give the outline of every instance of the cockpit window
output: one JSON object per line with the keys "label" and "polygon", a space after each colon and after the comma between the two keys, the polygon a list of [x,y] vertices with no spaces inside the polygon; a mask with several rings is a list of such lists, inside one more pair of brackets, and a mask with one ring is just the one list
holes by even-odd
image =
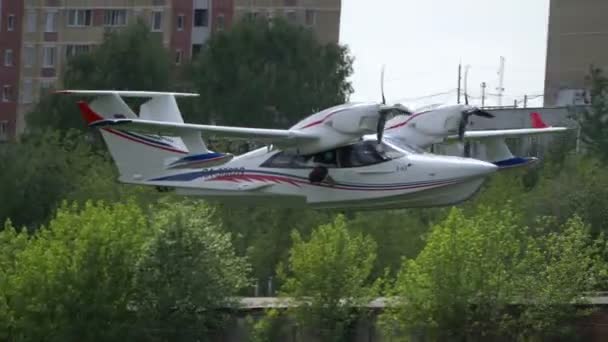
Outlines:
{"label": "cockpit window", "polygon": [[387,136],[386,135],[383,139],[387,140],[389,143],[409,153],[415,154],[419,154],[427,152],[425,150],[413,145],[411,145],[407,143],[403,140],[397,137]]}
{"label": "cockpit window", "polygon": [[345,168],[367,166],[402,157],[404,154],[400,151],[383,142],[379,144],[375,141],[362,141],[357,143],[312,155],[305,156],[282,152],[275,154],[262,164],[261,167],[285,168],[310,168],[321,165],[330,168]]}

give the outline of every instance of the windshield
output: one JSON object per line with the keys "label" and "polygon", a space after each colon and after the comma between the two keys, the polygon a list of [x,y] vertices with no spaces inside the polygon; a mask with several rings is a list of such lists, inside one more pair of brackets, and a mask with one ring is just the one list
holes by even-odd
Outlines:
{"label": "windshield", "polygon": [[404,139],[392,136],[385,136],[384,138],[386,142],[406,152],[413,154],[418,154],[425,153],[427,152],[423,149],[413,145],[411,145],[405,142]]}

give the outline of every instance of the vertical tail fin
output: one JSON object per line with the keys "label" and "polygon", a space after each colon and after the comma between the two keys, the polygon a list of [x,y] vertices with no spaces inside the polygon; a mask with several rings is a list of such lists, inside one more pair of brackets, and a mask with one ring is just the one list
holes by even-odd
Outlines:
{"label": "vertical tail fin", "polygon": [[[178,160],[190,153],[180,138],[143,134],[107,127],[99,130],[118,169],[121,181],[131,183],[138,183],[167,172],[166,164]],[[94,109],[95,101],[90,105],[85,102],[78,103],[83,118],[89,124],[105,118],[110,115],[103,115]],[[128,116],[125,114],[117,113],[113,116]]]}
{"label": "vertical tail fin", "polygon": [[545,124],[540,115],[538,112],[532,112],[530,115],[532,126],[534,128],[545,128],[550,127],[546,124]]}
{"label": "vertical tail fin", "polygon": [[[111,126],[105,126],[99,129],[120,174],[120,181],[128,183],[145,183],[150,184],[149,180],[178,172],[177,169],[207,167],[224,164],[232,159],[233,155],[217,153],[208,150],[199,132],[188,131],[181,133],[174,133],[180,136],[168,136],[146,132],[133,131]],[[89,103],[83,102],[78,103],[83,118],[90,125],[102,120],[111,118],[140,119],[183,123],[183,119],[177,104],[175,97],[196,96],[199,94],[183,93],[138,91],[90,90],[61,90],[56,93],[77,95],[96,96],[95,100]],[[151,98],[140,106],[138,115],[123,101],[122,97],[128,97]]]}

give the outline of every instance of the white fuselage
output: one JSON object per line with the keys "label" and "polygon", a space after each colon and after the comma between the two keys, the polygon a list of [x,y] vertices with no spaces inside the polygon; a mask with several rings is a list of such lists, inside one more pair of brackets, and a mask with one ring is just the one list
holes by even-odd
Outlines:
{"label": "white fuselage", "polygon": [[[393,151],[391,159],[369,165],[348,167],[339,165],[327,168],[335,184],[313,184],[308,180],[308,175],[314,165],[282,165],[280,162],[268,165],[268,161],[282,151],[262,148],[237,157],[222,166],[197,170],[184,170],[148,180],[147,184],[175,188],[179,194],[201,196],[210,199],[255,205],[271,202],[276,205],[291,207],[309,206],[315,208],[354,208],[367,209],[442,206],[458,203],[469,198],[477,192],[486,177],[497,169],[495,165],[474,159],[437,155],[419,152],[404,146],[399,147],[398,141],[384,141]],[[367,136],[362,140],[372,144],[377,144],[374,136]]]}

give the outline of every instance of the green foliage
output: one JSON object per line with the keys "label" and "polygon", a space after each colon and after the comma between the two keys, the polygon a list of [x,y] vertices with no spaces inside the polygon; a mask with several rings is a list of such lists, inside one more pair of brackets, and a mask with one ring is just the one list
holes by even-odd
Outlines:
{"label": "green foliage", "polygon": [[177,206],[167,202],[153,217],[155,236],[146,248],[143,259],[138,263],[136,304],[139,321],[138,327],[147,341],[189,341],[204,338],[207,331],[218,326],[222,322],[217,311],[233,304],[230,299],[240,289],[249,284],[246,274],[250,271],[244,258],[236,256],[229,236],[209,221],[209,208],[201,204],[182,204]]}
{"label": "green foliage", "polygon": [[[144,213],[132,202],[109,205],[87,203],[81,211],[75,206],[63,206],[47,228],[41,228],[29,241],[26,247],[16,255],[16,266],[9,278],[13,288],[5,294],[10,296],[13,315],[10,340],[34,340],[57,341],[75,340],[86,341],[107,341],[121,339],[129,331],[132,318],[129,308],[130,301],[136,289],[134,281],[136,261],[140,258],[145,241],[150,234]],[[9,228],[1,234],[13,234]]]}
{"label": "green foliage", "polygon": [[153,190],[132,186],[121,186],[117,184],[115,168],[106,154],[93,150],[83,135],[72,131],[61,134],[57,132],[45,131],[39,135],[26,137],[21,143],[0,144],[0,217],[3,223],[9,217],[17,227],[25,226],[34,228],[48,220],[62,199],[77,200],[82,203],[89,199],[101,199],[111,201],[117,201],[131,195],[137,195],[141,198],[156,198],[150,195]]}
{"label": "green foliage", "polygon": [[387,332],[404,331],[408,332],[423,331],[438,340],[453,339],[490,339],[502,335],[522,337],[554,331],[577,312],[575,307],[563,305],[578,302],[578,298],[587,291],[594,290],[605,275],[605,264],[601,258],[605,247],[599,242],[592,242],[585,226],[579,218],[570,220],[557,232],[543,234],[545,230],[554,231],[550,224],[537,224],[538,231],[531,231],[521,224],[521,218],[508,207],[499,210],[481,206],[473,217],[466,217],[461,210],[453,209],[446,220],[434,227],[425,247],[416,259],[405,261],[398,276],[393,293],[397,307],[383,316],[383,323]]}
{"label": "green foliage", "polygon": [[591,106],[587,109],[583,111],[579,117],[579,122],[581,129],[581,137],[586,146],[592,154],[604,162],[608,161],[608,80],[601,69],[592,66],[588,75],[591,85]]}
{"label": "green foliage", "polygon": [[376,243],[368,236],[350,233],[347,229],[344,217],[340,214],[332,223],[318,227],[312,234],[308,241],[304,241],[298,232],[293,233],[294,242],[286,265],[279,267],[278,276],[284,281],[280,295],[294,299],[298,305],[289,309],[297,321],[324,341],[339,341],[347,339],[348,328],[363,310],[362,306],[367,305],[377,293],[376,287],[372,286],[370,276],[376,256]]}
{"label": "green foliage", "polygon": [[[102,44],[93,49],[91,53],[79,55],[69,59],[66,65],[62,80],[64,89],[81,89],[150,90],[159,91],[168,90],[171,79],[171,65],[168,51],[164,48],[162,40],[162,33],[156,33],[151,31],[144,21],[138,20],[124,29],[107,33]],[[67,129],[72,128],[82,130],[87,129],[74,102],[75,98],[49,94],[42,98],[33,111],[26,116],[28,130],[35,131],[48,128],[59,129]]]}
{"label": "green foliage", "polygon": [[[253,266],[252,275],[257,281],[263,294],[271,297],[275,293],[268,293],[266,284],[269,278],[275,275],[276,267],[279,262],[286,259],[291,245],[291,231],[295,230],[304,236],[308,236],[313,228],[331,220],[333,216],[331,212],[306,209],[292,209],[265,207],[255,207],[227,205],[215,205],[213,213],[213,223],[222,225],[226,231],[231,233],[236,251],[240,255],[246,256]],[[273,281],[274,289],[280,285]],[[251,290],[245,294],[251,295]]]}
{"label": "green foliage", "polygon": [[347,221],[348,231],[353,232],[359,232],[370,236],[378,244],[377,257],[372,274],[374,278],[381,276],[387,268],[393,274],[400,268],[403,258],[415,258],[424,246],[426,236],[431,222],[443,219],[445,210],[439,209],[417,209],[415,210],[390,210],[357,212],[352,214],[352,218]]}
{"label": "green foliage", "polygon": [[197,113],[193,113],[187,118],[191,121],[212,122],[220,124],[256,127],[283,127],[293,124],[317,110],[344,102],[353,90],[347,79],[352,73],[352,60],[348,55],[347,48],[333,44],[323,45],[316,41],[313,33],[308,29],[276,19],[270,25],[267,21],[245,20],[235,24],[230,30],[213,35],[193,64],[192,71],[197,90],[201,95]]}
{"label": "green foliage", "polygon": [[268,342],[279,341],[284,338],[286,331],[292,323],[284,313],[277,309],[268,309],[262,318],[255,321],[250,316],[248,320],[251,326],[251,340],[254,342]]}
{"label": "green foliage", "polygon": [[561,170],[557,173],[547,171],[541,176],[537,187],[527,197],[524,209],[529,219],[538,216],[553,216],[562,224],[575,215],[580,216],[590,227],[593,234],[604,232],[608,224],[608,179],[608,175],[598,160],[584,156],[572,155],[565,159],[561,166]]}
{"label": "green foliage", "polygon": [[19,255],[24,249],[27,244],[27,236],[25,232],[16,230],[9,220],[5,222],[4,229],[0,231],[0,340],[9,340],[12,334],[12,329],[15,325],[15,320],[13,307],[14,303],[14,299],[18,293],[15,290],[14,284],[15,278],[15,271]]}

